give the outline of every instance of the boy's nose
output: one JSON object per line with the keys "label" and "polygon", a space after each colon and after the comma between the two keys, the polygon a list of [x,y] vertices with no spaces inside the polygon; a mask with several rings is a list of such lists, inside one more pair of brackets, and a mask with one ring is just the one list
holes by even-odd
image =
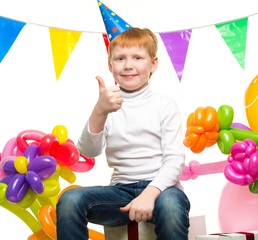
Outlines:
{"label": "boy's nose", "polygon": [[125,63],[125,69],[129,69],[133,68],[133,65],[131,61],[129,60],[128,59]]}

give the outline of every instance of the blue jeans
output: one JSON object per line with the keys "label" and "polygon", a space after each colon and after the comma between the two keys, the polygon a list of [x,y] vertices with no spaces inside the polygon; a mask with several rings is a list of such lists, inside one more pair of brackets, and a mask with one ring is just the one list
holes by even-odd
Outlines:
{"label": "blue jeans", "polygon": [[[89,222],[106,226],[118,226],[130,223],[129,214],[120,211],[119,208],[126,205],[139,195],[149,183],[149,181],[141,181],[131,184],[118,184],[114,186],[94,186],[69,189],[61,196],[57,205],[57,240],[88,240],[88,232],[87,223]],[[161,193],[156,200],[153,212],[153,219],[149,222],[155,223],[155,232],[157,236],[157,240],[188,240],[189,216],[190,204],[188,199],[184,192],[176,187],[171,187]]]}

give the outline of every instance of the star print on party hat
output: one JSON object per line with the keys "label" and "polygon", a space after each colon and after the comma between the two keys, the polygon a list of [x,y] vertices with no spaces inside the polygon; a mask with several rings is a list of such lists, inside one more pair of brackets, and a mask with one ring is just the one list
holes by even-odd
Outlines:
{"label": "star print on party hat", "polygon": [[106,6],[100,1],[98,0],[98,5],[103,19],[108,37],[109,41],[112,41],[116,36],[132,27],[131,25],[127,23],[120,17],[114,12]]}

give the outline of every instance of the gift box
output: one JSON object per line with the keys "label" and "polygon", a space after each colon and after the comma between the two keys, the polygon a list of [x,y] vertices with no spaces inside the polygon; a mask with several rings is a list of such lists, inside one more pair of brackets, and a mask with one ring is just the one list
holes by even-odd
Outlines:
{"label": "gift box", "polygon": [[233,233],[217,233],[206,235],[200,235],[195,237],[195,240],[232,240],[230,239],[239,240],[258,240],[258,230],[256,230],[254,231],[239,232]]}
{"label": "gift box", "polygon": [[156,236],[154,230],[154,224],[144,222],[136,223],[137,222],[126,225],[117,227],[104,227],[105,239],[106,240],[155,240]]}
{"label": "gift box", "polygon": [[[136,223],[137,222],[122,226],[116,227],[110,227],[104,226],[104,228],[105,240],[156,240],[156,236],[154,230],[154,224],[144,222]],[[189,240],[194,240],[196,235],[206,234],[205,216],[201,215],[203,216],[196,216],[190,217],[190,225],[188,237]]]}

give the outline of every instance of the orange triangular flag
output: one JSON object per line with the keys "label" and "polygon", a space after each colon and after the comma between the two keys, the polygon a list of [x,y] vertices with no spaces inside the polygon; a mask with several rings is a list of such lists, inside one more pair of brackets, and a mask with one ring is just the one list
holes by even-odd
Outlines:
{"label": "orange triangular flag", "polygon": [[82,33],[82,32],[63,30],[65,29],[49,28],[50,34],[51,43],[55,69],[56,77],[57,81],[66,63],[74,49]]}

